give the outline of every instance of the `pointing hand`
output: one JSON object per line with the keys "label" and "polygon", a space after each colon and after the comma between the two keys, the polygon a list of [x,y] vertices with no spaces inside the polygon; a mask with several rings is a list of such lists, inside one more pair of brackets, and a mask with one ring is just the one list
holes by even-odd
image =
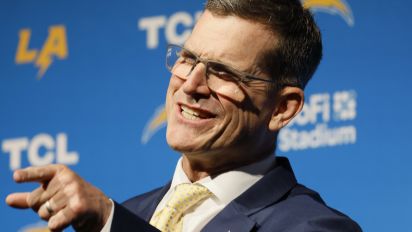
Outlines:
{"label": "pointing hand", "polygon": [[63,165],[49,165],[41,167],[30,167],[20,170],[15,171],[13,177],[15,181],[19,183],[30,182],[39,182],[40,186],[31,192],[17,193],[10,194],[6,199],[7,204],[13,207],[22,209],[31,208],[43,219],[48,221],[48,227],[53,231],[59,231],[70,225],[77,231],[100,231],[106,223],[111,211],[112,204],[108,197],[104,195],[101,191],[84,180],[70,169]]}

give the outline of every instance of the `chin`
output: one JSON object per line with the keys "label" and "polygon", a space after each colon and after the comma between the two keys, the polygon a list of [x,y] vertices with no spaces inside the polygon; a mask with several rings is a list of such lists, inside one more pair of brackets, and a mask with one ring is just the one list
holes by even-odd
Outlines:
{"label": "chin", "polygon": [[174,150],[179,152],[183,152],[190,148],[190,144],[188,144],[188,143],[190,139],[184,138],[186,136],[184,136],[180,133],[175,131],[171,131],[168,129],[166,133],[166,140],[169,146],[170,147]]}
{"label": "chin", "polygon": [[190,153],[195,152],[199,150],[200,149],[194,146],[194,145],[189,142],[191,141],[183,140],[183,141],[174,137],[175,138],[167,138],[167,142],[169,146],[169,147],[178,152],[183,153]]}
{"label": "chin", "polygon": [[182,134],[170,132],[167,132],[166,137],[167,142],[169,146],[169,147],[178,152],[187,154],[192,153],[203,153],[211,149],[207,146],[207,144],[202,143],[192,138],[192,136],[187,136]]}

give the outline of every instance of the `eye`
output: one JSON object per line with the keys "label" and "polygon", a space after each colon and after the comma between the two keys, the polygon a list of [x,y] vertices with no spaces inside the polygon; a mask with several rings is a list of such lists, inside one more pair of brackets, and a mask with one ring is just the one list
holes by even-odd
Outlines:
{"label": "eye", "polygon": [[182,51],[176,52],[176,56],[179,57],[178,60],[180,63],[186,63],[192,65],[196,64],[197,59],[196,56],[187,51],[183,50]]}
{"label": "eye", "polygon": [[224,65],[223,64],[215,63],[210,62],[209,64],[208,73],[218,77],[218,78],[229,81],[240,81],[241,77],[240,79],[239,76]]}

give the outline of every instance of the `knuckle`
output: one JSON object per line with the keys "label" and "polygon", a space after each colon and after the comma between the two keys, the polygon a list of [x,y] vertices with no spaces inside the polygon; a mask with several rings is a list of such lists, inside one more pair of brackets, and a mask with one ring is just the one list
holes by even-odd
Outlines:
{"label": "knuckle", "polygon": [[43,179],[46,175],[46,171],[43,169],[39,169],[37,172],[37,176],[39,179]]}
{"label": "knuckle", "polygon": [[66,172],[68,177],[72,180],[73,180],[73,181],[78,179],[78,177],[76,173],[70,170],[69,170]]}
{"label": "knuckle", "polygon": [[54,167],[58,174],[59,173],[64,173],[68,170],[70,170],[66,165],[62,164],[55,164],[55,165]]}
{"label": "knuckle", "polygon": [[70,182],[71,180],[71,179],[70,175],[65,174],[61,174],[57,176],[58,181],[64,184],[66,184]]}
{"label": "knuckle", "polygon": [[65,165],[63,164],[54,164],[53,166],[58,170],[64,170],[69,168]]}
{"label": "knuckle", "polygon": [[76,201],[75,199],[71,206],[71,210],[77,215],[85,213],[85,212],[87,208],[84,203],[81,199],[77,198]]}
{"label": "knuckle", "polygon": [[30,193],[27,198],[26,200],[28,205],[30,208],[34,208],[35,207],[37,202],[33,194],[34,193]]}
{"label": "knuckle", "polygon": [[53,220],[49,220],[48,226],[50,230],[55,231],[57,231],[59,228],[60,224],[54,217]]}
{"label": "knuckle", "polygon": [[44,220],[48,220],[50,217],[50,215],[44,211],[43,210],[39,210],[38,214],[40,218]]}
{"label": "knuckle", "polygon": [[71,171],[70,168],[69,169],[66,165],[62,164],[53,164],[53,168],[58,172],[56,173],[65,173],[69,171]]}
{"label": "knuckle", "polygon": [[70,218],[67,218],[64,212],[60,211],[60,212],[53,216],[52,216],[48,222],[48,226],[51,231],[62,231],[65,227],[69,226],[70,222]]}
{"label": "knuckle", "polygon": [[59,181],[62,183],[70,183],[74,182],[78,179],[76,174],[72,171],[70,170],[66,170],[61,172],[60,173],[58,176]]}
{"label": "knuckle", "polygon": [[82,189],[81,185],[77,182],[72,182],[74,183],[71,183],[70,187],[73,193],[76,194],[80,194],[82,190]]}

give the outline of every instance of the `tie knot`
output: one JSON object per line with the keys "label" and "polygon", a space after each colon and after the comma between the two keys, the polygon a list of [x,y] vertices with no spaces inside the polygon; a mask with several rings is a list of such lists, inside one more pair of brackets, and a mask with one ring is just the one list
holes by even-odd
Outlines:
{"label": "tie knot", "polygon": [[170,200],[167,204],[167,206],[172,208],[182,213],[211,195],[212,193],[205,187],[199,184],[193,184],[186,183],[178,185],[175,187],[175,191],[172,195],[172,197]]}
{"label": "tie knot", "polygon": [[164,232],[177,231],[181,231],[182,225],[182,218],[184,214],[189,208],[193,207],[197,204],[204,200],[212,194],[207,188],[199,184],[193,184],[185,183],[176,186],[175,189],[165,207],[160,211],[153,216],[150,222],[155,227]]}

